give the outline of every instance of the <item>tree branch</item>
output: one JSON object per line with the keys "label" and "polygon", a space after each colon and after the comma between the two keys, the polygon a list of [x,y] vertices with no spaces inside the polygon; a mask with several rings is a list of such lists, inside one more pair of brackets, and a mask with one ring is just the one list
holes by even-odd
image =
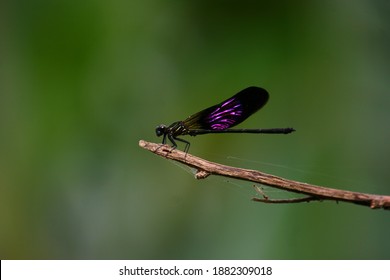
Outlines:
{"label": "tree branch", "polygon": [[[307,197],[301,198],[272,200],[263,194],[263,199],[255,197],[251,200],[268,203],[291,203],[306,202],[316,200],[325,200],[342,201],[370,207],[374,209],[382,208],[388,210],[390,209],[390,196],[377,195],[341,190],[313,185],[296,181],[286,179],[258,171],[233,167],[220,164],[208,161],[165,145],[147,142],[143,140],[139,140],[139,146],[167,159],[171,159],[182,163],[198,170],[194,177],[197,179],[203,179],[211,175],[216,175],[249,181],[288,191],[307,195]],[[258,187],[257,192],[262,192]]]}

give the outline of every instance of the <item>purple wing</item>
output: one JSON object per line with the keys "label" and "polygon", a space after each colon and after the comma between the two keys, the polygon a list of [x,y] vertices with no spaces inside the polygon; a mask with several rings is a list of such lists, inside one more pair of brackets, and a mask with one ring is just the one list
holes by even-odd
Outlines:
{"label": "purple wing", "polygon": [[221,103],[199,112],[191,116],[184,120],[184,124],[189,130],[194,129],[221,130],[224,130],[234,126],[242,122],[266,104],[269,96],[266,90],[258,87],[248,87],[225,101]]}
{"label": "purple wing", "polygon": [[243,121],[242,116],[244,112],[244,107],[242,103],[236,98],[230,98],[215,108],[215,110],[205,116],[203,119],[208,126],[212,129],[217,130],[223,130],[233,126],[239,122]]}

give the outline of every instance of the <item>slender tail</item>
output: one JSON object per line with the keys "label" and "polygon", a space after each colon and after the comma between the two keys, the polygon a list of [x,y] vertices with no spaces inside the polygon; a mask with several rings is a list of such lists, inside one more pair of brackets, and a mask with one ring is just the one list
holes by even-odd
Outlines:
{"label": "slender tail", "polygon": [[291,133],[295,131],[295,129],[291,128],[271,128],[269,129],[231,129],[219,130],[199,129],[191,129],[189,134],[195,136],[195,135],[199,135],[213,133],[213,134],[218,133],[244,133],[265,134],[287,134]]}

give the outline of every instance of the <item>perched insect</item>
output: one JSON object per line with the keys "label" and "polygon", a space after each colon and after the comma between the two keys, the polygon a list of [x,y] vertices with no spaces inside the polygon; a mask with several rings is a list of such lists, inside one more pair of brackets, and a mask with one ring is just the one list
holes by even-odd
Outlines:
{"label": "perched insect", "polygon": [[241,91],[232,97],[218,104],[203,110],[190,116],[183,121],[177,121],[168,126],[162,124],[156,127],[156,134],[158,137],[163,136],[162,144],[166,144],[167,137],[172,144],[174,150],[177,146],[176,141],[182,142],[186,144],[184,151],[187,153],[190,146],[190,142],[177,137],[183,135],[188,135],[193,136],[211,133],[254,133],[277,134],[287,134],[296,131],[292,128],[251,129],[230,129],[242,122],[266,104],[268,100],[269,96],[268,92],[262,88],[252,86]]}

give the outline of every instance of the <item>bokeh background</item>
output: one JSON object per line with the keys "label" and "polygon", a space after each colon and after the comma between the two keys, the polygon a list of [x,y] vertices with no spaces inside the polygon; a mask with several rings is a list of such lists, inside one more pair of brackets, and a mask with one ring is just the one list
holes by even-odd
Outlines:
{"label": "bokeh background", "polygon": [[[215,177],[196,182],[190,170],[154,155],[138,147],[138,140],[159,141],[153,129],[160,123],[168,124],[221,101],[250,85],[262,86],[270,92],[271,99],[264,108],[239,127],[294,127],[297,131],[290,135],[208,135],[191,138],[191,153],[224,164],[260,170],[295,180],[347,190],[390,195],[390,171],[390,3],[384,0],[328,1],[279,1],[219,0],[175,1],[171,0],[131,1],[20,0],[1,2],[0,14],[0,258],[5,259],[390,259],[390,217],[388,212],[350,204],[329,202],[279,205],[269,205],[249,201],[255,193],[250,183]],[[264,189],[270,197],[292,197],[280,191]]]}

